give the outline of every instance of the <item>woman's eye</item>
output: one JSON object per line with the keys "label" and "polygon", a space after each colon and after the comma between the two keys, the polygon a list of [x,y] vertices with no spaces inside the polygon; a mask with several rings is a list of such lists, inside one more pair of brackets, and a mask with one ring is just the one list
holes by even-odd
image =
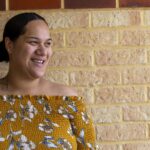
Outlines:
{"label": "woman's eye", "polygon": [[39,43],[36,41],[30,41],[28,42],[32,45],[37,45]]}
{"label": "woman's eye", "polygon": [[51,42],[49,42],[45,43],[46,48],[47,47],[50,47],[51,46]]}

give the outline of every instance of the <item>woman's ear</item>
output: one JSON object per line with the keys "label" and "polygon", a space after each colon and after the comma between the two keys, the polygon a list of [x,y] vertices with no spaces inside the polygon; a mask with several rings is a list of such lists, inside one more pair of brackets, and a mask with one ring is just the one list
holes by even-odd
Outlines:
{"label": "woman's ear", "polygon": [[5,37],[5,46],[8,53],[11,54],[12,52],[13,46],[13,42],[12,39],[11,41],[9,37]]}

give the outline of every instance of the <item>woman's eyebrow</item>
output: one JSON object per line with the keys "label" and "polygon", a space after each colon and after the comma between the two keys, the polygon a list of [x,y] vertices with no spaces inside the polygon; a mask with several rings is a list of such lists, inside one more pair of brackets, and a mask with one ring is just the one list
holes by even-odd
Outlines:
{"label": "woman's eyebrow", "polygon": [[[40,38],[33,36],[26,36],[26,39],[33,39],[40,40]],[[45,40],[52,41],[52,38],[49,38]]]}

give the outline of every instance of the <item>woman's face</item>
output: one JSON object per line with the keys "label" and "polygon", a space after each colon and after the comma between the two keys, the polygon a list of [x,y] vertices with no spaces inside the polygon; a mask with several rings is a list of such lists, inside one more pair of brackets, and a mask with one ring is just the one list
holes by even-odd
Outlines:
{"label": "woman's face", "polygon": [[10,67],[10,70],[13,70],[17,73],[28,76],[29,78],[33,78],[33,79],[42,77],[44,74],[46,70],[49,60],[49,59],[52,54],[51,43],[52,41],[49,33],[49,29],[47,25],[44,21],[40,20],[36,20],[29,22],[25,27],[25,32],[24,34],[19,36],[19,37],[15,42],[11,42],[10,46],[9,47]]}

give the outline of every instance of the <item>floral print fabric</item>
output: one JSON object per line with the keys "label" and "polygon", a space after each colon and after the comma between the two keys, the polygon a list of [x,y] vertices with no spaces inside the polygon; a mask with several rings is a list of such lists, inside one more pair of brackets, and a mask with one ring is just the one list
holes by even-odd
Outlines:
{"label": "floral print fabric", "polygon": [[93,125],[91,119],[88,117],[82,97],[72,96],[31,96],[27,95],[23,96],[19,95],[1,95],[0,98],[0,149],[7,150],[30,150],[34,149],[39,150],[51,149],[66,150],[95,150],[95,137]]}

